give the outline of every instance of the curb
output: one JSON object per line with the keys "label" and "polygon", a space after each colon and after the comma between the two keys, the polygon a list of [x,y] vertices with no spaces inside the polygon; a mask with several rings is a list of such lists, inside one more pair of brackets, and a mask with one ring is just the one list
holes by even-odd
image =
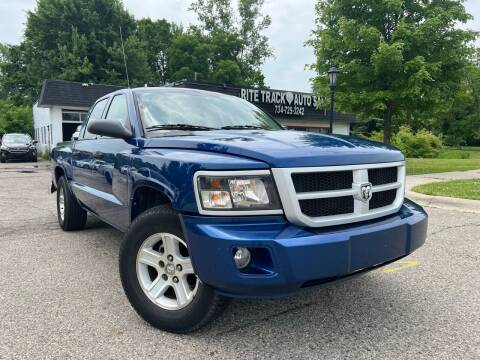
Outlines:
{"label": "curb", "polygon": [[437,196],[432,196],[414,192],[412,191],[406,191],[406,197],[418,203],[423,206],[430,207],[439,208],[449,210],[472,213],[476,213],[480,214],[480,200],[474,200],[455,198],[451,197]]}
{"label": "curb", "polygon": [[423,206],[438,208],[463,212],[474,213],[480,214],[480,200],[474,200],[457,198],[451,197],[427,195],[411,191],[411,189],[415,186],[423,184],[455,180],[471,179],[480,178],[480,170],[469,170],[471,171],[448,173],[427,174],[421,175],[413,175],[407,176],[406,197],[409,198]]}

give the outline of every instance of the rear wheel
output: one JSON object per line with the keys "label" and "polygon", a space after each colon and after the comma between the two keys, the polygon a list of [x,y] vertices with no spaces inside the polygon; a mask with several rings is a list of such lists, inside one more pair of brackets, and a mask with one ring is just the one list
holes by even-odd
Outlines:
{"label": "rear wheel", "polygon": [[83,229],[86,223],[87,215],[86,211],[81,208],[72,192],[70,190],[64,177],[63,176],[58,180],[57,197],[57,215],[59,224],[63,230],[67,231]]}
{"label": "rear wheel", "polygon": [[159,206],[148,210],[135,220],[126,234],[120,252],[120,274],[125,292],[130,302],[139,315],[153,326],[163,330],[179,333],[184,333],[194,331],[206,324],[219,314],[225,305],[225,299],[216,293],[214,289],[204,283],[196,276],[177,213],[168,207]]}

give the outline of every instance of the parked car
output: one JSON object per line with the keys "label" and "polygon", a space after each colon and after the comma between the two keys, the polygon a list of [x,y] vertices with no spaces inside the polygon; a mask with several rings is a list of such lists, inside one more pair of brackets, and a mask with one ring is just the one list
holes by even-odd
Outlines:
{"label": "parked car", "polygon": [[28,134],[7,133],[2,137],[0,149],[0,160],[2,164],[9,160],[23,160],[37,162],[37,152],[36,145],[37,141],[32,139]]}
{"label": "parked car", "polygon": [[366,272],[405,257],[425,243],[428,216],[420,206],[404,198],[405,180],[405,157],[397,149],[380,143],[343,136],[285,130],[277,122],[253,105],[237,97],[190,89],[166,88],[140,88],[121,90],[100,98],[94,105],[77,141],[60,144],[51,151],[54,160],[52,190],[57,190],[58,223],[66,231],[84,229],[88,212],[125,233],[119,256],[120,277],[127,297],[138,314],[155,327],[174,332],[189,332],[197,329],[219,314],[229,297],[271,297],[287,295],[303,289]]}

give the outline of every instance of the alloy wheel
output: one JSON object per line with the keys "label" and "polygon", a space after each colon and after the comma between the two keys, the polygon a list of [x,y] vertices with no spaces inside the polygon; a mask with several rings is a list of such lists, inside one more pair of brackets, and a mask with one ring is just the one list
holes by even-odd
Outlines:
{"label": "alloy wheel", "polygon": [[197,291],[199,280],[195,274],[193,268],[186,244],[184,241],[175,235],[168,233],[158,233],[152,235],[145,240],[140,247],[137,255],[136,264],[137,278],[142,289],[149,299],[158,306],[167,310],[179,310],[191,303]]}
{"label": "alloy wheel", "polygon": [[65,194],[64,189],[65,188],[61,187],[59,194],[58,202],[59,210],[60,217],[62,222],[64,221],[65,213]]}

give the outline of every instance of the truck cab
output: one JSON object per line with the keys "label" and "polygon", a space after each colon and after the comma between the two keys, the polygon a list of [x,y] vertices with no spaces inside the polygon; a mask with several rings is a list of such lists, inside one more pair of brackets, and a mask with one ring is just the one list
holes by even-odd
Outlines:
{"label": "truck cab", "polygon": [[53,149],[53,190],[57,191],[58,224],[67,231],[84,229],[88,212],[125,233],[120,252],[120,275],[125,293],[138,314],[152,325],[173,332],[193,331],[206,324],[223,309],[227,298],[284,296],[309,287],[364,273],[407,256],[425,242],[428,216],[420,206],[404,198],[405,186],[405,160],[403,154],[393,147],[371,141],[341,136],[287,130],[255,106],[240,98],[206,91],[165,87],[124,89],[98,99],[91,109],[77,140],[60,144]]}

